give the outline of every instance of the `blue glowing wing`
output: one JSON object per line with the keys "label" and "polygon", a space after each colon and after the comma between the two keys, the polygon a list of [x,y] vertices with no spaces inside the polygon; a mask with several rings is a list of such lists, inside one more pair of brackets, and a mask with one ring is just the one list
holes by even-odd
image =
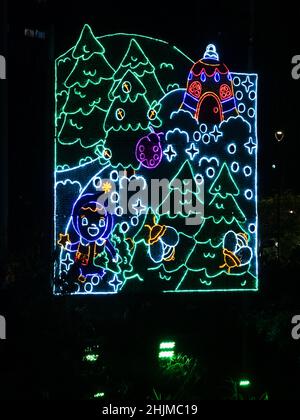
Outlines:
{"label": "blue glowing wing", "polygon": [[237,235],[232,231],[230,231],[225,235],[223,243],[223,248],[234,253],[236,252],[237,246]]}
{"label": "blue glowing wing", "polygon": [[166,231],[163,237],[161,238],[162,240],[166,245],[174,247],[178,245],[179,241],[179,235],[177,231],[173,228],[171,227],[167,227]]}
{"label": "blue glowing wing", "polygon": [[149,247],[149,255],[152,260],[156,263],[159,263],[163,261],[164,257],[164,249],[163,244],[159,239],[159,241]]}
{"label": "blue glowing wing", "polygon": [[251,262],[253,254],[251,248],[247,247],[244,247],[240,249],[236,255],[237,255],[241,262],[241,266],[245,266],[249,264]]}

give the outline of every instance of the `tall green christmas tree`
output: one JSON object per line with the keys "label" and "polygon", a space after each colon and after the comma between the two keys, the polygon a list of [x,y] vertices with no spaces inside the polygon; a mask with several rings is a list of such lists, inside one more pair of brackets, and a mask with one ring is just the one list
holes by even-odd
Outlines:
{"label": "tall green christmas tree", "polygon": [[68,145],[79,142],[82,147],[87,148],[92,147],[105,137],[104,122],[106,111],[109,107],[108,92],[112,82],[113,69],[105,57],[105,50],[101,43],[97,40],[89,26],[85,25],[78,41],[72,53],[72,57],[76,62],[64,83],[67,90],[68,88],[68,95],[66,101],[61,110],[60,115],[64,114],[64,122],[58,133],[58,139],[61,144]]}
{"label": "tall green christmas tree", "polygon": [[[204,221],[199,231],[195,236],[196,244],[189,256],[187,260],[187,266],[188,270],[183,281],[179,285],[179,290],[183,290],[202,288],[199,279],[207,286],[211,284],[213,279],[225,273],[227,274],[227,270],[224,265],[223,242],[226,235],[229,231],[235,232],[237,234],[246,234],[243,224],[246,222],[246,217],[235,199],[241,194],[234,180],[226,163],[225,162],[210,189],[209,194],[213,197],[206,208]],[[249,266],[245,266],[236,269],[232,274],[243,274],[248,271]]]}
{"label": "tall green christmas tree", "polygon": [[68,97],[68,93],[69,89],[65,86],[65,82],[70,73],[75,65],[76,59],[73,58],[72,53],[69,51],[63,55],[56,60],[56,78],[55,82],[56,106],[56,116],[55,120],[56,126],[56,132],[59,133],[65,121],[65,113],[62,111],[65,105]]}

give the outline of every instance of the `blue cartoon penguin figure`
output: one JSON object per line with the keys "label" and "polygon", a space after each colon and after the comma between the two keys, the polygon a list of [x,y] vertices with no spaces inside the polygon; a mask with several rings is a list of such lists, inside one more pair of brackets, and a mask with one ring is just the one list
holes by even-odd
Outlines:
{"label": "blue cartoon penguin figure", "polygon": [[105,263],[101,264],[102,258],[100,257],[104,254],[110,258],[112,262],[117,262],[117,253],[109,239],[113,229],[113,216],[107,210],[104,205],[98,202],[99,194],[85,194],[79,198],[73,207],[72,216],[72,227],[75,231],[71,236],[77,238],[73,243],[70,239],[70,234],[60,235],[60,239],[59,243],[65,250],[75,254],[74,263],[71,268],[73,277],[75,269],[78,282],[82,284],[89,280],[97,278],[99,283],[101,279],[105,274]]}

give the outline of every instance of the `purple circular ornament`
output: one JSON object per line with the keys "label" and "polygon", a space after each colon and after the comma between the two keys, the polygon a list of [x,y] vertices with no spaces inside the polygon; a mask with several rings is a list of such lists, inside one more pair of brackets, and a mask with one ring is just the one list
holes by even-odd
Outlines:
{"label": "purple circular ornament", "polygon": [[141,164],[143,166],[148,169],[154,169],[158,167],[162,160],[163,154],[159,135],[155,133],[152,133],[146,136],[139,140],[136,146],[136,158]]}

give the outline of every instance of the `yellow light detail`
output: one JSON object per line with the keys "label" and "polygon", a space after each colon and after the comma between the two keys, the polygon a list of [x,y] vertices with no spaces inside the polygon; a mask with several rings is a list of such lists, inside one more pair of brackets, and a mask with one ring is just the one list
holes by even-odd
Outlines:
{"label": "yellow light detail", "polygon": [[[100,211],[104,209],[99,205],[96,205],[96,207],[97,208],[93,209],[90,207],[82,207],[81,210],[88,211],[95,213]],[[81,216],[82,218],[86,216],[83,216],[85,215]]]}
{"label": "yellow light detail", "polygon": [[118,116],[122,119],[124,115],[122,110],[119,110],[118,112]]}
{"label": "yellow light detail", "polygon": [[67,243],[71,243],[70,239],[69,234],[64,234],[60,233],[59,236],[58,244],[64,248],[65,248]]}
{"label": "yellow light detail", "polygon": [[249,237],[247,233],[239,233],[239,235],[243,236],[247,242],[247,245],[249,241]]}
{"label": "yellow light detail", "polygon": [[[144,226],[149,229],[148,245],[153,245],[159,241],[164,235],[166,231],[167,228],[164,224],[163,226],[158,224],[156,224],[156,219],[154,215],[153,221],[154,225],[153,226],[147,225]],[[153,230],[158,227],[158,231],[155,236],[152,236]]]}
{"label": "yellow light detail", "polygon": [[112,158],[111,157],[111,153],[106,149],[104,152],[104,157]]}
{"label": "yellow light detail", "polygon": [[227,249],[224,249],[223,252],[225,264],[224,265],[219,267],[220,269],[227,268],[228,270],[228,274],[231,274],[231,270],[234,268],[240,267],[241,265],[241,260],[232,252]]}
{"label": "yellow light detail", "polygon": [[83,284],[86,282],[86,278],[82,275],[81,274],[78,278],[78,281]]}
{"label": "yellow light detail", "polygon": [[150,117],[148,118],[153,119],[156,115],[156,111],[155,110],[151,110],[150,113]]}
{"label": "yellow light detail", "polygon": [[105,193],[109,193],[112,189],[112,187],[111,183],[107,182],[106,181],[103,185],[102,189]]}
{"label": "yellow light detail", "polygon": [[171,255],[167,258],[163,260],[167,262],[175,261],[175,255],[176,251],[175,248],[174,248]]}

